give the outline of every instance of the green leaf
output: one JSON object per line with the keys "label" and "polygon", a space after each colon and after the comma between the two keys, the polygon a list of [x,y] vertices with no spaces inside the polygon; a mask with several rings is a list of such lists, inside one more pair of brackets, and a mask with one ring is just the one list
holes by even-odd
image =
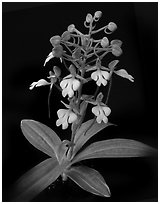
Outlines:
{"label": "green leaf", "polygon": [[107,122],[109,123],[99,123],[101,124],[97,123],[94,119],[90,119],[92,120],[89,120],[81,125],[80,129],[77,132],[75,136],[75,141],[74,156],[82,146],[93,136],[105,128],[111,125],[112,125],[114,124]]}
{"label": "green leaf", "polygon": [[32,120],[22,120],[21,123],[21,128],[24,135],[29,142],[35,147],[46,154],[52,157],[56,156],[55,155],[55,153],[58,159],[57,153],[57,150],[61,143],[61,140],[53,130],[47,126],[39,122]]}
{"label": "green leaf", "polygon": [[72,160],[72,164],[76,162],[78,162],[82,160],[96,158],[114,158],[133,157],[140,157],[149,156],[156,152],[157,151],[153,148],[145,144],[134,140],[126,139],[111,139],[109,140],[105,140],[93,143],[87,147],[81,152]]}
{"label": "green leaf", "polygon": [[90,126],[93,122],[94,120],[95,119],[90,119],[92,120],[89,120],[84,123],[83,122],[81,126],[76,133],[74,141],[76,143],[79,139],[85,132]]}
{"label": "green leaf", "polygon": [[105,181],[101,174],[97,171],[91,168],[84,166],[81,166],[77,167],[73,167],[68,171],[66,173],[67,176],[71,179],[78,185],[83,189],[93,194],[100,195],[98,196],[110,197],[110,192],[109,188],[105,182]]}
{"label": "green leaf", "polygon": [[16,202],[21,201],[25,202],[28,201],[32,200],[35,197],[42,191],[52,183],[56,180],[63,171],[64,170],[64,166],[60,166],[56,158],[57,157],[53,158],[50,158],[40,163],[30,170],[19,179],[16,183],[13,189],[13,197],[12,201]]}

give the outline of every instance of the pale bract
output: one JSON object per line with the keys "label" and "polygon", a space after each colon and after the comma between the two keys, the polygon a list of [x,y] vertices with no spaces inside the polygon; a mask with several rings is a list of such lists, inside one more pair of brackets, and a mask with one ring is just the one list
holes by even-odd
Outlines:
{"label": "pale bract", "polygon": [[53,52],[50,52],[45,61],[43,66],[45,66],[48,61],[54,57]]}
{"label": "pale bract", "polygon": [[105,123],[109,122],[108,121],[107,115],[108,117],[111,112],[111,109],[109,107],[105,106],[102,106],[98,105],[92,108],[92,112],[93,112],[96,117],[97,115],[96,121],[98,122],[96,123],[101,123],[103,121]]}
{"label": "pale bract", "polygon": [[132,82],[134,82],[134,78],[130,75],[128,73],[125,69],[121,69],[113,72],[120,76],[129,80]]}
{"label": "pale bract", "polygon": [[62,125],[62,129],[67,129],[68,127],[68,123],[74,123],[72,122],[76,121],[77,117],[77,115],[69,109],[59,109],[57,112],[58,118],[60,118],[56,121],[56,125],[58,126]]}
{"label": "pale bract", "polygon": [[62,89],[62,96],[64,97],[68,95],[69,97],[73,97],[74,93],[74,91],[77,91],[80,85],[80,81],[78,80],[70,74],[71,75],[66,76],[61,82],[60,85]]}
{"label": "pale bract", "polygon": [[107,85],[107,81],[109,78],[109,73],[107,71],[103,71],[99,69],[98,70],[94,72],[91,74],[91,78],[95,81],[97,82],[95,83],[99,86],[101,86],[102,83],[104,87],[105,86]]}

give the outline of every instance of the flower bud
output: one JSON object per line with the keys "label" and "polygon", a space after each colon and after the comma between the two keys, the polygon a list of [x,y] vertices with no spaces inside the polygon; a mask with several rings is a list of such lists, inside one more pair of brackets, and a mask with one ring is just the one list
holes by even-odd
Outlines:
{"label": "flower bud", "polygon": [[81,50],[82,49],[78,48],[73,52],[72,57],[76,59],[80,58],[81,54]]}
{"label": "flower bud", "polygon": [[56,77],[59,77],[61,75],[61,71],[59,67],[55,66],[54,65],[53,70],[54,72]]}
{"label": "flower bud", "polygon": [[102,16],[102,12],[100,11],[96,11],[94,15],[94,19],[98,19]]}
{"label": "flower bud", "polygon": [[93,18],[91,14],[87,14],[86,18],[86,22],[89,23],[91,22]]}
{"label": "flower bud", "polygon": [[74,66],[74,65],[71,64],[69,68],[69,70],[72,75],[76,75],[76,70]]}
{"label": "flower bud", "polygon": [[107,37],[103,37],[101,41],[101,46],[104,48],[108,46],[109,45],[109,41]]}
{"label": "flower bud", "polygon": [[122,54],[122,50],[119,46],[115,45],[113,45],[112,48],[112,54],[118,57],[119,56]]}
{"label": "flower bud", "polygon": [[54,57],[60,58],[62,55],[63,51],[63,47],[60,45],[57,46],[52,49],[52,53]]}
{"label": "flower bud", "polygon": [[57,35],[55,36],[54,36],[50,38],[50,43],[53,45],[51,46],[55,46],[59,44],[60,44],[61,38],[61,37]]}
{"label": "flower bud", "polygon": [[67,30],[71,33],[72,31],[73,33],[75,29],[75,25],[73,24],[72,24],[70,25],[69,25]]}
{"label": "flower bud", "polygon": [[110,22],[108,25],[108,29],[113,32],[114,31],[117,29],[117,25],[113,22]]}
{"label": "flower bud", "polygon": [[112,45],[116,45],[120,47],[122,46],[122,41],[120,40],[113,40],[109,43]]}
{"label": "flower bud", "polygon": [[70,38],[70,32],[69,31],[65,31],[62,35],[63,36],[61,36],[64,41],[68,41]]}
{"label": "flower bud", "polygon": [[97,96],[96,100],[97,102],[101,102],[104,96],[103,95],[101,91]]}

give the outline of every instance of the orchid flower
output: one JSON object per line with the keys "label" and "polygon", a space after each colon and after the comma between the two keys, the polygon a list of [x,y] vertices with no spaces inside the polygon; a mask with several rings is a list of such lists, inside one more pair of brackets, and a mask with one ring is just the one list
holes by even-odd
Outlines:
{"label": "orchid flower", "polygon": [[72,110],[69,105],[68,105],[64,103],[63,104],[68,108],[66,109],[60,109],[57,111],[58,119],[56,122],[57,127],[58,126],[62,125],[62,129],[64,129],[68,128],[68,123],[72,123],[76,121],[77,120],[77,116]]}

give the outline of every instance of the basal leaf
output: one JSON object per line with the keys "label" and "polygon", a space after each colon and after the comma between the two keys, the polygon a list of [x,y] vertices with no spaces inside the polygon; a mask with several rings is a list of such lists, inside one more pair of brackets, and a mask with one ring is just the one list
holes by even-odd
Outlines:
{"label": "basal leaf", "polygon": [[137,141],[128,139],[111,139],[109,140],[105,140],[93,143],[87,147],[81,152],[73,159],[72,163],[78,162],[82,160],[96,158],[114,158],[133,157],[142,157],[152,155],[152,153],[155,153],[156,151],[155,149],[147,145]]}
{"label": "basal leaf", "polygon": [[28,201],[32,200],[35,197],[42,191],[57,179],[64,169],[64,166],[60,166],[56,158],[55,156],[55,158],[51,158],[47,159],[36,166],[30,170],[19,179],[15,185],[13,189],[13,197],[12,201],[16,202],[21,201],[25,202]]}
{"label": "basal leaf", "polygon": [[39,122],[32,120],[22,120],[21,123],[21,128],[24,135],[29,142],[35,147],[41,151],[52,157],[54,157],[56,153],[57,158],[58,158],[57,154],[57,150],[60,144],[61,144],[61,140],[53,130],[47,126]]}
{"label": "basal leaf", "polygon": [[75,155],[78,151],[89,139],[100,131],[107,127],[111,125],[112,125],[114,124],[107,122],[109,123],[102,123],[100,124],[95,121],[94,120],[94,119],[90,120],[86,121],[88,122],[83,123],[81,127],[77,132],[75,138],[78,140],[75,140],[75,144],[74,153]]}
{"label": "basal leaf", "polygon": [[89,192],[97,195],[106,197],[110,197],[110,192],[109,188],[105,182],[105,181],[101,174],[97,171],[91,168],[84,166],[81,166],[77,167],[73,167],[68,171],[67,171],[66,175],[71,179],[78,185],[83,189]]}

